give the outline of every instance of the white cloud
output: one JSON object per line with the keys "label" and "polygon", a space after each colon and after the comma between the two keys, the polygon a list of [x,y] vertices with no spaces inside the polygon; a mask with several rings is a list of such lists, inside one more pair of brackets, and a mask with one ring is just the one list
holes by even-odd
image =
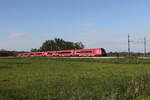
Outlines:
{"label": "white cloud", "polygon": [[79,24],[69,24],[65,26],[69,27],[67,26],[72,27],[85,27],[94,26],[96,24],[88,23],[83,23]]}
{"label": "white cloud", "polygon": [[13,50],[28,50],[29,47],[31,47],[31,44],[34,48],[34,39],[33,41],[30,37],[31,32],[21,32],[19,33],[13,33],[2,35],[0,38],[0,49]]}
{"label": "white cloud", "polygon": [[32,32],[23,32],[21,33],[13,33],[8,35],[7,38],[10,39],[15,40],[13,39],[18,39],[24,37]]}
{"label": "white cloud", "polygon": [[78,24],[77,26],[85,27],[89,26],[93,26],[95,24]]}

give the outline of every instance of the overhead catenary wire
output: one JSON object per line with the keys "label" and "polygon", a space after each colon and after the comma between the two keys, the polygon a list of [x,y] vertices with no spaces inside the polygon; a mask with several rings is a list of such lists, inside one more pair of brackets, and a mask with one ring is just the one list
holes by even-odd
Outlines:
{"label": "overhead catenary wire", "polygon": [[145,36],[143,41],[143,39],[133,40],[131,40],[131,37],[129,33],[128,35],[128,54],[130,57],[131,51],[131,42],[134,44],[143,44],[144,49],[143,50],[144,56],[148,55],[147,54],[147,38]]}
{"label": "overhead catenary wire", "polygon": [[144,38],[144,56],[146,56],[147,51],[146,42],[147,44],[146,37],[144,37]]}

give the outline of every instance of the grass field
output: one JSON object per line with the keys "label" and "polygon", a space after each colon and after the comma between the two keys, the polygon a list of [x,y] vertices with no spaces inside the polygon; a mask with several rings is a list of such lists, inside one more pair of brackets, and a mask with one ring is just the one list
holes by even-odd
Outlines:
{"label": "grass field", "polygon": [[133,58],[127,59],[67,59],[59,58],[61,59],[51,58],[6,58],[4,59],[0,59],[0,100],[149,100],[150,98],[150,60],[134,59]]}

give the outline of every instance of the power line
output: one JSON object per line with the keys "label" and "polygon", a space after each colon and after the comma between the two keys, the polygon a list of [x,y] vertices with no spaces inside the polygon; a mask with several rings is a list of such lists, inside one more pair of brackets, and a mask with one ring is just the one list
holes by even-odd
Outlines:
{"label": "power line", "polygon": [[[130,40],[132,39],[131,38],[129,33],[128,35],[128,54],[130,57],[131,53],[131,42],[134,42]],[[144,43],[143,41],[144,45],[144,56],[148,55],[147,54],[147,40],[145,36],[144,39]]]}

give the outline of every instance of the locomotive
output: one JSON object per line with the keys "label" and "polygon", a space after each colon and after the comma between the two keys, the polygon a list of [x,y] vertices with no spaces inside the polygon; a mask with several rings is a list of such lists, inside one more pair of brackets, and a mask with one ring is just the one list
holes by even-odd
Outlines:
{"label": "locomotive", "polygon": [[105,49],[101,48],[97,48],[99,49],[87,49],[75,50],[71,50],[57,51],[53,51],[39,52],[34,52],[24,53],[20,53],[16,56],[21,57],[27,57],[42,56],[106,56],[106,52]]}

